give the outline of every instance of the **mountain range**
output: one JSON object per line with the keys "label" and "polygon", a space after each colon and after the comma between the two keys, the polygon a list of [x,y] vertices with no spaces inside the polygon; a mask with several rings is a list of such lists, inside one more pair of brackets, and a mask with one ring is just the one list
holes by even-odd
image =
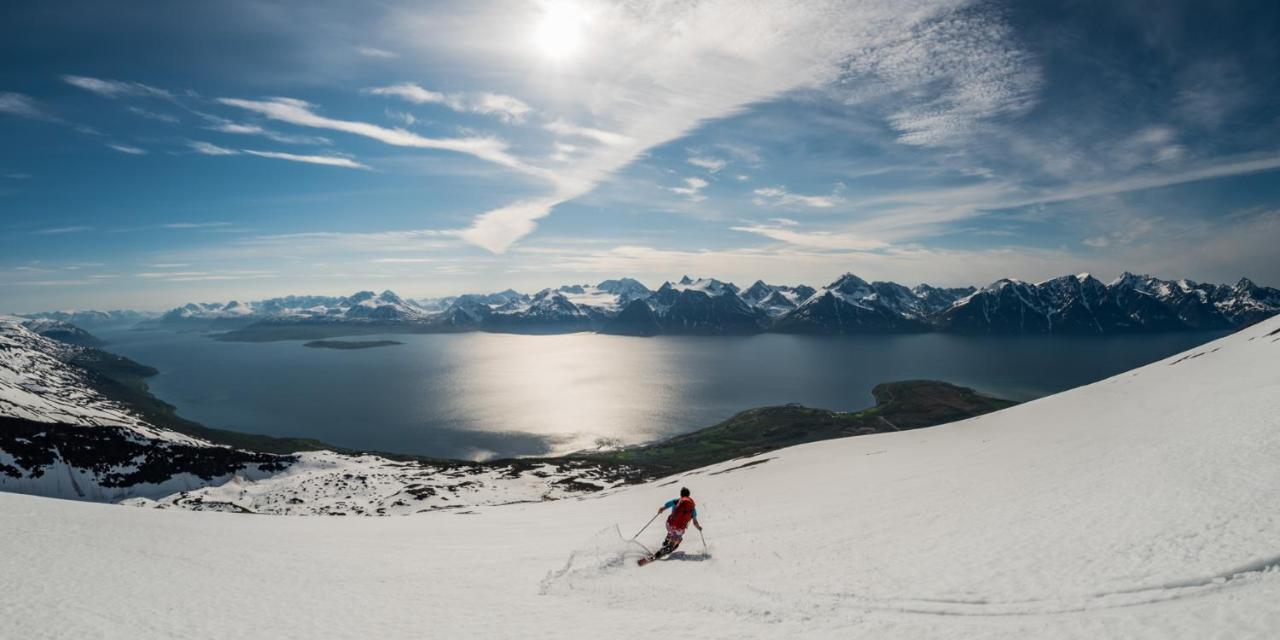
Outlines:
{"label": "mountain range", "polygon": [[[191,303],[139,321],[140,326],[224,331],[223,340],[265,340],[390,331],[431,332],[489,331],[523,333],[554,333],[589,331],[620,335],[711,335],[763,333],[850,334],[940,331],[970,334],[1101,334],[1193,330],[1225,330],[1249,325],[1280,312],[1280,289],[1258,286],[1246,278],[1233,285],[1198,283],[1187,279],[1171,280],[1127,273],[1107,284],[1086,273],[1033,283],[1004,278],[984,287],[944,288],[924,284],[911,288],[892,282],[869,282],[849,273],[822,287],[774,285],[759,281],[746,288],[712,278],[684,278],[652,289],[631,278],[610,279],[596,284],[567,285],[528,294],[512,290],[438,298],[405,299],[391,291],[363,291],[347,296],[289,296],[251,302]],[[73,322],[79,318],[141,318],[134,312],[51,312],[30,317]]]}

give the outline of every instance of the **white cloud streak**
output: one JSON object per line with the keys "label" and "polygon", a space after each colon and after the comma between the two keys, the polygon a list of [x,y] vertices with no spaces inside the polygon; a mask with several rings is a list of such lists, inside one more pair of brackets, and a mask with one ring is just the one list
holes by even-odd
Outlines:
{"label": "white cloud streak", "polygon": [[55,120],[53,116],[45,111],[43,107],[34,99],[23,94],[11,92],[0,92],[0,113],[37,120]]}
{"label": "white cloud streak", "polygon": [[126,97],[155,97],[167,99],[172,99],[172,94],[168,91],[140,83],[101,79],[97,78],[73,75],[65,75],[61,78],[68,84],[104,97],[114,99]]}
{"label": "white cloud streak", "polygon": [[285,134],[256,125],[239,123],[219,118],[212,117],[214,124],[206,128],[216,132],[243,135],[259,135],[283,144],[328,145],[332,143],[329,139],[319,136],[310,136]]}
{"label": "white cloud streak", "polygon": [[43,229],[31,232],[34,234],[39,235],[60,235],[85,232],[93,230],[93,227],[87,226],[66,226],[64,227],[59,227]]}
{"label": "white cloud streak", "polygon": [[799,206],[811,208],[831,208],[844,201],[840,197],[833,195],[829,196],[796,194],[789,191],[784,187],[767,187],[755,189],[753,202],[759,206],[780,206],[784,207]]}
{"label": "white cloud streak", "polygon": [[428,138],[403,129],[388,128],[368,123],[330,118],[314,113],[310,104],[300,100],[285,98],[276,98],[264,101],[221,98],[219,103],[248,110],[272,119],[300,126],[338,131],[370,138],[396,146],[443,150],[466,154],[525,173],[549,179],[555,178],[552,174],[529,165],[509,153],[505,142],[490,137],[444,138]]}
{"label": "white cloud streak", "polygon": [[373,47],[364,46],[356,47],[356,52],[360,55],[368,58],[383,59],[391,59],[398,58],[400,55],[392,51]]}
{"label": "white cloud streak", "polygon": [[889,245],[882,241],[853,233],[846,233],[822,231],[800,231],[794,228],[794,221],[787,221],[791,223],[777,226],[763,225],[751,225],[730,227],[734,230],[758,235],[792,245],[829,250],[866,251],[885,248]]}
{"label": "white cloud streak", "polygon": [[131,155],[146,155],[148,152],[144,149],[130,145],[119,143],[107,143],[106,146],[119,152]]}
{"label": "white cloud streak", "polygon": [[727,164],[725,160],[718,158],[707,156],[691,156],[686,161],[691,165],[696,166],[704,169],[711,173],[716,173],[723,169]]}
{"label": "white cloud streak", "polygon": [[371,169],[368,166],[346,157],[337,156],[303,155],[281,152],[265,151],[245,149],[243,153],[259,157],[284,160],[288,161],[346,168],[365,169]]}
{"label": "white cloud streak", "polygon": [[364,89],[364,92],[373,95],[397,97],[415,104],[439,104],[458,112],[467,113],[475,113],[497,117],[504,122],[511,123],[523,122],[532,111],[531,107],[519,99],[508,95],[485,92],[476,94],[446,93],[432,91],[412,83],[401,83],[394,85]]}
{"label": "white cloud streak", "polygon": [[222,147],[208,142],[200,141],[188,141],[188,146],[195,152],[203,155],[220,156],[237,155],[238,151],[231,149]]}

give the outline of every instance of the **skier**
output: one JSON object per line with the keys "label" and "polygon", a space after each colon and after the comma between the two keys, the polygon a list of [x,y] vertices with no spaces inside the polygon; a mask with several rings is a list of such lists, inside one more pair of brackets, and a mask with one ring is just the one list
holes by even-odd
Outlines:
{"label": "skier", "polygon": [[641,566],[671,553],[680,545],[685,531],[690,521],[701,531],[702,527],[697,518],[697,512],[695,502],[690,496],[689,489],[681,487],[680,492],[680,497],[669,501],[658,509],[659,514],[668,509],[673,509],[666,522],[667,536],[661,548],[651,557],[639,561]]}

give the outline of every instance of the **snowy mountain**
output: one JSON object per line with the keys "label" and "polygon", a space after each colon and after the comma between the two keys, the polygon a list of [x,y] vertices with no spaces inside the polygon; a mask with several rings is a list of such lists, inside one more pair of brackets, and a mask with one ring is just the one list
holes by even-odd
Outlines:
{"label": "snowy mountain", "polygon": [[[322,337],[376,331],[442,332],[477,331],[540,333],[591,331],[625,335],[691,334],[706,335],[769,332],[833,334],[936,331],[995,334],[1082,334],[1229,329],[1242,327],[1280,313],[1280,291],[1242,279],[1234,286],[1165,280],[1126,273],[1107,285],[1087,274],[1064,276],[1035,284],[1004,278],[982,288],[944,288],[921,284],[911,289],[893,282],[868,282],[850,273],[823,287],[772,285],[758,280],[746,289],[718,279],[685,277],[652,290],[629,277],[549,288],[532,295],[511,290],[410,301],[390,291],[361,291],[348,296],[290,296],[250,302],[188,303],[144,324],[179,330],[230,331],[219,339],[255,341]],[[56,313],[36,315],[57,320]]]}
{"label": "snowy mountain", "polygon": [[955,303],[936,317],[933,322],[943,330],[968,333],[1111,333],[1162,330],[1226,329],[1247,325],[1280,312],[1280,290],[1256,286],[1245,278],[1235,286],[1198,284],[1189,280],[1169,281],[1126,273],[1107,286],[1087,273],[1057,278],[1036,284],[1007,279],[998,281]]}
{"label": "snowy mountain", "polygon": [[[608,489],[587,498],[442,510],[406,518],[295,518],[123,508],[0,493],[0,573],[14,585],[0,609],[11,637],[87,636],[226,637],[527,637],[531,634],[569,638],[701,636],[747,638],[1270,638],[1280,629],[1276,531],[1280,529],[1280,428],[1280,318],[1273,318],[1201,347],[1091,385],[969,420],[923,430],[823,441],[713,465],[641,485]],[[662,538],[661,522],[641,528],[681,485],[691,488],[705,532],[691,531],[671,558],[640,569],[633,562]],[[301,497],[246,480],[197,495],[139,503],[211,507],[245,503],[266,511]],[[324,500],[339,500],[383,479],[351,469],[309,480],[314,464],[297,468],[297,485]]]}
{"label": "snowy mountain", "polygon": [[23,326],[37,334],[51,339],[70,344],[89,347],[99,346],[103,344],[101,340],[87,331],[67,321],[43,317],[38,317],[24,320]]}
{"label": "snowy mountain", "polygon": [[774,318],[784,315],[793,310],[814,294],[816,290],[806,285],[801,285],[794,287],[782,285],[768,285],[761,280],[757,280],[751,287],[741,293],[742,299],[751,305],[765,312],[769,317]]}
{"label": "snowy mountain", "polygon": [[737,286],[711,278],[692,279],[685,275],[679,282],[666,282],[648,298],[634,301],[619,314],[604,324],[601,332],[622,335],[685,334],[704,335],[741,334],[760,332],[768,323],[768,315],[739,296]]}
{"label": "snowy mountain", "polygon": [[62,321],[86,329],[91,330],[99,328],[135,324],[141,321],[153,318],[157,314],[131,310],[114,310],[108,311],[86,310],[75,310],[71,311],[52,311],[29,314],[24,317],[35,319],[48,319]]}
{"label": "snowy mountain", "polygon": [[780,318],[773,329],[780,332],[833,334],[844,333],[877,333],[922,331],[928,329],[926,308],[912,291],[896,283],[881,282],[869,283],[852,274],[846,274],[829,285],[818,290],[804,302]]}

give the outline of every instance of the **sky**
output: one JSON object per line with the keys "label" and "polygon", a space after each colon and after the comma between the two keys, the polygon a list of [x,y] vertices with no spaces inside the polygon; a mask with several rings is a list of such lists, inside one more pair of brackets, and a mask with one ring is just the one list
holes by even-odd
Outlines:
{"label": "sky", "polygon": [[652,286],[685,274],[749,282],[826,284],[845,272],[906,284],[981,285],[1006,276],[1033,281],[1086,270],[1106,280],[1126,270],[1171,278],[1280,285],[1280,6],[1273,2],[1088,2],[629,0],[285,2],[229,0],[215,3],[65,1],[5,4],[0,11],[0,310],[14,312],[77,308],[161,309],[188,302],[389,289],[414,297],[553,286],[631,275]]}

